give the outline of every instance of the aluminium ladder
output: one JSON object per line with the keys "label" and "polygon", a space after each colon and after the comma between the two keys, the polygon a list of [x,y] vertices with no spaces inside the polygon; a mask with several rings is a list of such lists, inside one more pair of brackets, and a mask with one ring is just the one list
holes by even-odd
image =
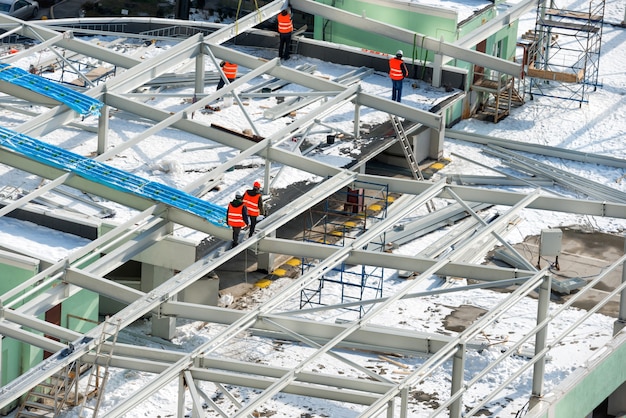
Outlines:
{"label": "aluminium ladder", "polygon": [[[400,144],[413,176],[417,180],[425,180],[416,160],[413,149],[404,129],[401,122],[396,115],[390,115],[390,120]],[[433,202],[430,201],[426,205],[430,213],[436,210]]]}

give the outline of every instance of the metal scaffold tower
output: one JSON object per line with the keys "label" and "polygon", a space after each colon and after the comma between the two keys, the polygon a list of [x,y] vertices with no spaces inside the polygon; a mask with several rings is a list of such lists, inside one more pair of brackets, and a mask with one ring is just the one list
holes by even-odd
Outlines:
{"label": "metal scaffold tower", "polygon": [[537,11],[535,31],[532,35],[525,64],[526,74],[530,78],[527,92],[532,99],[534,95],[540,95],[577,101],[581,104],[588,102],[588,93],[596,89],[598,84],[599,63],[605,5],[605,0],[591,0],[581,3],[580,10],[572,10],[559,7],[555,0],[539,0]]}
{"label": "metal scaffold tower", "polygon": [[[388,204],[394,199],[389,196],[388,186],[379,184],[356,182],[352,186],[326,199],[318,221],[305,228],[303,240],[344,247],[372,226],[386,217]],[[323,290],[333,288],[331,294],[340,296],[339,303],[347,303],[382,297],[382,289],[384,268],[375,266],[352,266],[342,262],[326,274],[322,275],[314,286],[302,289],[300,293],[300,308],[309,305],[331,305],[331,300],[324,300]],[[384,236],[380,236],[379,242],[371,242],[367,248],[374,251],[384,251],[386,242]],[[357,312],[360,317],[366,313],[363,305],[355,305],[345,309]],[[303,258],[301,265],[303,272],[315,264],[315,260]]]}

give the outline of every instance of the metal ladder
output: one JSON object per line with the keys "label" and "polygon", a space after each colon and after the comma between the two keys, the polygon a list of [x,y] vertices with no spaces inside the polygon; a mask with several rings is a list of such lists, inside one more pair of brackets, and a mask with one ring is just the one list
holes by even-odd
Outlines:
{"label": "metal ladder", "polygon": [[[390,120],[400,144],[413,176],[417,180],[425,180],[417,162],[410,142],[406,134],[401,122],[396,115],[390,115]],[[427,205],[429,212],[433,212],[436,209],[433,202],[429,201]]]}
{"label": "metal ladder", "polygon": [[57,417],[66,403],[73,388],[77,386],[79,375],[79,368],[77,362],[71,362],[60,372],[53,375],[49,378],[32,388],[27,394],[18,411],[15,416],[17,418],[40,417]]}
{"label": "metal ladder", "polygon": [[[85,395],[81,404],[79,416],[83,418],[88,416],[88,410],[92,411],[91,417],[96,418],[98,411],[109,375],[109,366],[117,339],[120,326],[119,318],[115,323],[111,323],[108,316],[103,325],[103,329],[96,347],[96,354],[94,362],[85,391]],[[109,339],[111,339],[110,350],[103,352],[104,343]],[[87,404],[91,397],[95,397],[95,401],[92,406]]]}

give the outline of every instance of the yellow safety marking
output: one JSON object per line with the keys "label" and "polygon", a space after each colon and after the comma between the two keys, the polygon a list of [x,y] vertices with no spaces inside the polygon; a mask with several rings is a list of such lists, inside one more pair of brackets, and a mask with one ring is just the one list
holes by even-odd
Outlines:
{"label": "yellow safety marking", "polygon": [[344,226],[348,228],[353,228],[357,226],[356,222],[350,221],[346,221],[344,224]]}
{"label": "yellow safety marking", "polygon": [[387,201],[389,203],[393,203],[395,200],[396,199],[392,196],[387,196],[386,202]]}
{"label": "yellow safety marking", "polygon": [[378,211],[382,210],[382,207],[380,205],[376,204],[372,204],[367,208],[373,211]]}
{"label": "yellow safety marking", "polygon": [[260,288],[266,288],[270,286],[271,282],[271,280],[264,278],[265,279],[261,279],[256,282],[255,285],[256,286]]}
{"label": "yellow safety marking", "polygon": [[272,274],[282,277],[283,276],[286,274],[286,270],[281,268],[275,269],[277,270],[272,271]]}
{"label": "yellow safety marking", "polygon": [[343,232],[339,230],[335,230],[330,232],[330,235],[334,236],[341,237],[343,236]]}
{"label": "yellow safety marking", "polygon": [[438,170],[442,169],[444,166],[444,164],[437,162],[432,164],[431,163],[430,168],[432,168]]}
{"label": "yellow safety marking", "polygon": [[290,258],[286,263],[287,265],[294,266],[299,266],[301,264],[301,260],[296,258]]}

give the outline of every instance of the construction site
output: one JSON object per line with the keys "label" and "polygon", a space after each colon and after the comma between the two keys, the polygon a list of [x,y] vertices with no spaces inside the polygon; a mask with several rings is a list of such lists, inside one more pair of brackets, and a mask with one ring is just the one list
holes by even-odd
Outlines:
{"label": "construction site", "polygon": [[[284,1],[269,2],[226,23],[136,17],[57,19],[26,22],[0,14],[4,52],[0,66],[0,179],[0,218],[13,222],[27,241],[32,223],[39,228],[32,241],[71,235],[76,245],[55,258],[50,249],[29,250],[18,237],[0,241],[0,413],[17,417],[116,417],[160,410],[145,405],[167,386],[176,396],[166,401],[178,417],[340,416],[379,417],[449,416],[614,417],[626,415],[626,267],[625,244],[626,191],[568,171],[566,165],[589,164],[624,173],[626,158],[515,140],[455,129],[458,122],[471,118],[496,126],[534,98],[547,97],[586,106],[601,85],[600,60],[606,3],[589,0],[577,11],[546,1],[482,4],[466,17],[420,5],[409,12],[453,22],[457,38],[446,40],[371,18],[391,2],[374,2],[368,13],[308,0],[290,0],[291,9],[315,17],[314,28],[301,27],[291,39],[291,62],[276,58],[277,34],[263,27],[285,8]],[[609,318],[611,331],[589,346],[585,363],[546,389],[555,352],[599,313]],[[253,235],[242,234],[240,244],[231,248],[232,230],[225,224],[226,206],[235,194],[260,179],[268,209]],[[424,323],[413,329],[385,323],[387,311],[429,301],[423,312],[443,310],[434,297],[468,294],[466,302],[450,311],[441,330]],[[551,225],[511,245],[507,238],[527,210],[547,219],[556,213],[615,227],[619,234],[578,226]],[[446,149],[451,141],[473,145],[506,168],[479,175],[445,171],[451,163],[482,164]],[[405,49],[411,78],[402,103],[388,100],[387,80],[389,52],[399,46]],[[534,309],[527,330],[495,337],[492,329],[531,299]],[[277,352],[307,348],[298,360],[287,364],[253,353],[265,344]],[[216,91],[220,60],[239,64],[238,78]],[[113,370],[126,377],[143,376],[140,385],[110,393]],[[189,327],[208,331],[186,352],[178,341]],[[493,291],[489,309],[472,305],[473,292]],[[517,36],[517,20],[531,14],[535,29]],[[281,411],[275,403],[293,395],[306,400]],[[490,356],[480,373],[467,368],[485,351]],[[529,390],[506,396],[522,375]],[[363,32],[381,42],[372,49],[361,47]],[[487,394],[474,394],[485,380],[498,382]],[[445,390],[427,390],[438,380],[446,381]],[[342,364],[351,372],[336,371],[327,358]],[[565,162],[560,169],[547,162],[551,157]],[[228,357],[227,348],[247,354]],[[384,364],[371,367],[367,355]]]}

